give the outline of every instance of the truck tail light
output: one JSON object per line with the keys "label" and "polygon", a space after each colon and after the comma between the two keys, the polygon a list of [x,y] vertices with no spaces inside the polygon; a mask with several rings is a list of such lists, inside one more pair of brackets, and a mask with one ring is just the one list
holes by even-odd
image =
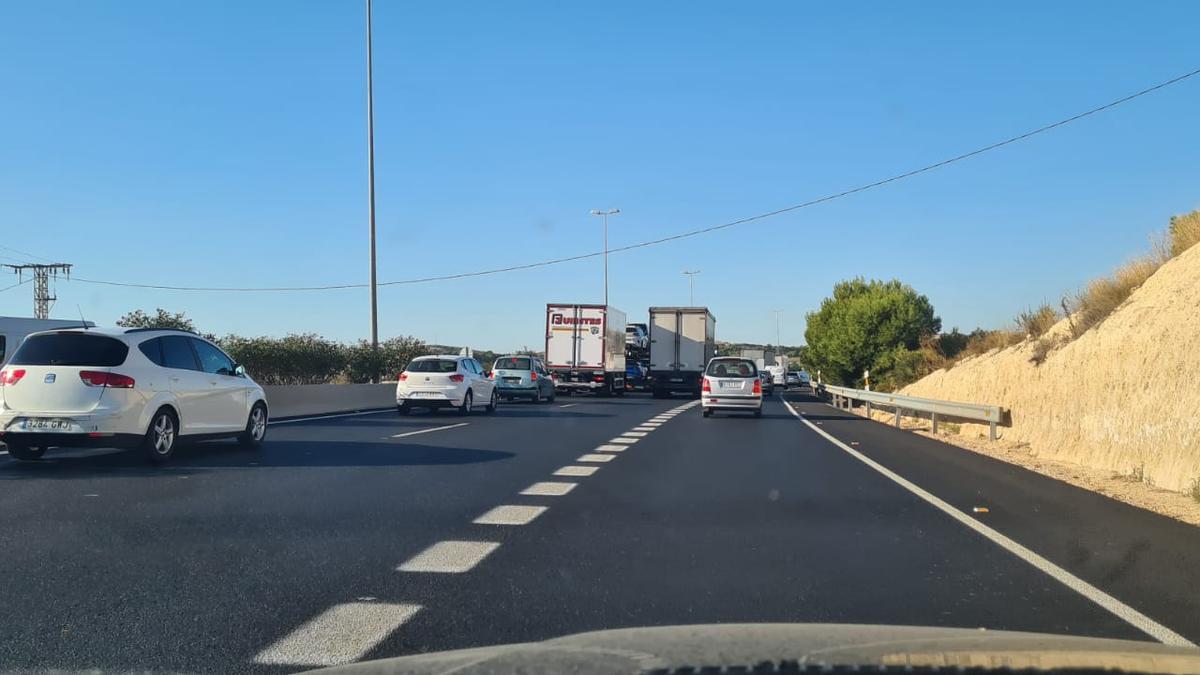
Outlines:
{"label": "truck tail light", "polygon": [[706,376],[702,381],[702,392],[707,392],[711,393],[711,386],[710,381]]}
{"label": "truck tail light", "polygon": [[464,381],[464,375],[455,373],[449,376],[450,381],[458,383]]}
{"label": "truck tail light", "polygon": [[85,371],[79,373],[81,380],[85,385],[95,387],[124,388],[133,388],[135,383],[134,379],[128,376],[114,373],[99,371]]}
{"label": "truck tail light", "polygon": [[593,377],[594,382],[601,383],[605,381],[605,379],[604,375],[600,375],[598,374]]}
{"label": "truck tail light", "polygon": [[26,375],[26,369],[5,369],[0,371],[0,387],[7,386],[12,386],[16,384]]}
{"label": "truck tail light", "polygon": [[398,376],[398,381],[402,382],[407,380],[408,376],[409,375],[405,372],[401,372]]}
{"label": "truck tail light", "polygon": [[753,394],[760,395],[762,394],[762,383],[760,379],[756,378],[753,384]]}

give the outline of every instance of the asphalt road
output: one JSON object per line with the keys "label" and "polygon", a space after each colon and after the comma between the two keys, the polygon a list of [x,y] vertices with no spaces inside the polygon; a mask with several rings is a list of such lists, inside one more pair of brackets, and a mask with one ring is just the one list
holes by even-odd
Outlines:
{"label": "asphalt road", "polygon": [[1156,635],[1200,642],[1200,531],[1023,470],[835,410],[795,392],[769,401],[763,419],[729,415],[704,420],[690,400],[562,398],[550,405],[508,404],[497,415],[399,417],[391,412],[273,425],[264,449],[249,453],[228,442],[184,447],[168,467],[150,467],[129,452],[61,451],[40,463],[0,462],[0,668],[28,668],[279,673],[343,661],[545,638],[602,628],[717,622],[843,622],[978,627],[1150,640]]}

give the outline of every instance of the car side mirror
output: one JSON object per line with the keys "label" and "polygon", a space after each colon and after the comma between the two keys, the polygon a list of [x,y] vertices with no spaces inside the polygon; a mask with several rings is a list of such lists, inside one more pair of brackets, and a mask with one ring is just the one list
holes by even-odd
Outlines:
{"label": "car side mirror", "polygon": [[240,377],[246,377],[246,370],[244,366],[240,364],[235,364],[234,369],[234,375]]}

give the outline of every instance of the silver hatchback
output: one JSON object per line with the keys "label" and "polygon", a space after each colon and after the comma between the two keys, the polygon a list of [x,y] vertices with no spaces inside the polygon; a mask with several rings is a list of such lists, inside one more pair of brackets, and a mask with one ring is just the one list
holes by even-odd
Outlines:
{"label": "silver hatchback", "polygon": [[496,358],[491,374],[499,396],[505,399],[526,398],[535,403],[546,401],[553,402],[555,398],[555,387],[552,377],[542,361],[535,357],[519,355]]}
{"label": "silver hatchback", "polygon": [[762,381],[755,363],[749,359],[733,357],[718,357],[709,361],[702,383],[701,398],[704,417],[709,417],[717,410],[744,410],[753,412],[755,417],[761,417],[763,397],[762,390]]}

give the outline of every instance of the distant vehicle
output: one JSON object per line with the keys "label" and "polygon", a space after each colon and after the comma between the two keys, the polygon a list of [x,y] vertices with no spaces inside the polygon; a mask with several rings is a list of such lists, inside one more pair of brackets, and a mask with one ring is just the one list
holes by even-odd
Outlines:
{"label": "distant vehicle", "polygon": [[801,386],[801,380],[798,372],[794,371],[788,371],[786,374],[786,378],[785,383],[786,387]]}
{"label": "distant vehicle", "polygon": [[26,336],[32,333],[56,329],[94,327],[94,323],[75,320],[63,320],[10,317],[0,317],[0,366],[6,363]]}
{"label": "distant vehicle", "polygon": [[774,386],[772,374],[770,372],[763,370],[759,370],[759,376],[762,383],[762,390],[765,395],[773,395],[774,391]]}
{"label": "distant vehicle", "polygon": [[424,408],[432,411],[444,407],[454,407],[459,414],[469,414],[482,405],[488,414],[496,412],[498,396],[494,382],[485,376],[482,366],[472,357],[439,355],[419,357],[410,362],[398,376],[396,395],[398,412],[402,415],[409,414],[413,408]]}
{"label": "distant vehicle", "polygon": [[785,375],[786,375],[784,366],[776,365],[768,365],[765,369],[770,375],[772,380],[773,386],[780,387],[785,387],[786,383]]}
{"label": "distant vehicle", "polygon": [[626,390],[643,390],[646,386],[646,379],[647,369],[640,364],[632,361],[627,361],[626,372]]}
{"label": "distant vehicle", "polygon": [[649,335],[645,324],[631,323],[626,325],[625,343],[628,348],[632,348],[639,351],[646,351],[649,347]]}
{"label": "distant vehicle", "polygon": [[800,370],[798,374],[800,381],[801,386],[811,386],[812,383],[810,374],[804,370]]}
{"label": "distant vehicle", "polygon": [[547,304],[545,363],[554,375],[556,389],[561,392],[591,392],[601,395],[623,395],[625,390],[626,364],[624,331],[626,327],[626,315],[612,306],[597,305]]}
{"label": "distant vehicle", "polygon": [[516,355],[501,357],[495,360],[490,376],[503,400],[511,400],[515,398],[528,398],[534,403],[551,402],[555,401],[555,384],[543,361],[535,357]]}
{"label": "distant vehicle", "polygon": [[761,417],[763,394],[762,381],[756,366],[752,360],[738,357],[717,357],[710,361],[702,379],[702,394],[701,399],[704,417],[709,417],[717,410],[743,410],[752,411],[756,417]]}
{"label": "distant vehicle", "polygon": [[650,317],[650,336],[649,375],[650,385],[656,398],[662,398],[676,392],[685,392],[697,397],[701,395],[701,380],[706,365],[715,355],[715,318],[706,307],[650,307],[649,311]]}
{"label": "distant vehicle", "polygon": [[79,328],[35,333],[26,337],[0,375],[0,437],[12,457],[21,460],[39,460],[48,448],[58,446],[139,447],[150,461],[161,463],[170,459],[179,440],[237,437],[244,447],[258,448],[267,434],[268,410],[264,391],[249,375],[216,345],[189,332],[176,330]]}

